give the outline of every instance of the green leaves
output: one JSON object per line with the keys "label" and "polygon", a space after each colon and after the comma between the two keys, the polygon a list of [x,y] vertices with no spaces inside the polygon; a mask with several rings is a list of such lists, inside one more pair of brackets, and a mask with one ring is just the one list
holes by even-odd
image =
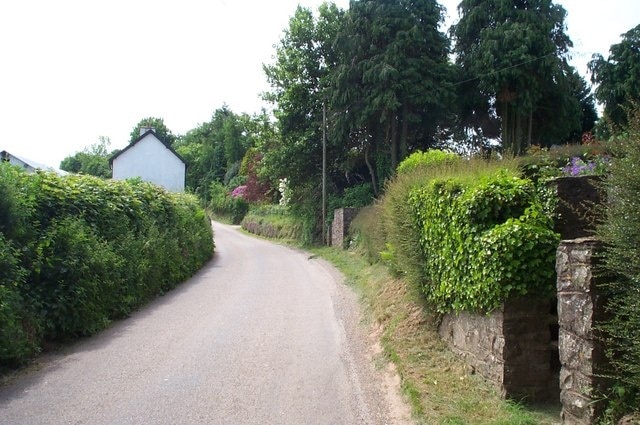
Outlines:
{"label": "green leaves", "polygon": [[423,287],[428,300],[441,312],[468,310],[477,311],[489,311],[496,308],[511,295],[544,294],[550,291],[555,283],[554,276],[555,253],[558,237],[552,230],[552,223],[538,213],[542,206],[542,202],[530,181],[512,177],[505,173],[499,173],[472,184],[462,184],[454,179],[432,181],[428,186],[414,190],[411,194],[409,200],[419,221],[420,234],[420,245],[425,263],[426,279]]}
{"label": "green leaves", "polygon": [[19,363],[38,350],[42,339],[67,339],[96,332],[105,327],[112,319],[125,316],[146,301],[172,288],[193,274],[213,253],[213,241],[210,222],[194,196],[167,192],[162,188],[140,181],[106,181],[96,177],[79,175],[60,177],[53,173],[25,174],[2,162],[0,166],[0,192],[7,196],[0,203],[0,217],[5,217],[12,227],[0,226],[0,360]]}
{"label": "green leaves", "polygon": [[448,163],[453,163],[461,160],[461,157],[452,153],[434,149],[425,152],[421,151],[415,151],[400,163],[397,168],[397,173],[407,173],[419,167],[426,167],[445,164]]}
{"label": "green leaves", "polygon": [[112,174],[109,164],[109,159],[110,155],[108,149],[110,142],[107,137],[100,137],[99,142],[71,156],[68,156],[61,161],[60,168],[68,172],[85,174],[105,178],[110,178]]}
{"label": "green leaves", "polygon": [[[463,0],[458,7],[462,18],[450,29],[455,41],[456,62],[460,71],[459,97],[464,127],[474,129],[479,136],[495,134],[497,125],[501,126],[501,141],[506,151],[520,156],[530,144],[549,145],[563,143],[570,137],[591,129],[582,127],[584,117],[596,112],[581,89],[581,78],[566,62],[566,53],[573,44],[565,33],[566,10],[549,0],[522,1],[506,0]],[[593,125],[587,119],[586,126]]]}
{"label": "green leaves", "polygon": [[631,106],[631,102],[640,100],[640,24],[622,35],[621,43],[611,45],[609,58],[605,59],[602,55],[596,54],[588,64],[589,69],[592,74],[591,81],[598,85],[595,90],[596,98],[605,105],[604,109],[605,115],[614,126],[625,126],[627,122],[627,113],[624,109]]}
{"label": "green leaves", "polygon": [[145,127],[153,128],[155,133],[161,141],[171,146],[175,141],[176,137],[167,127],[164,122],[163,118],[151,117],[146,117],[141,120],[132,130],[130,134],[130,138],[129,143],[131,143],[140,137],[140,130]]}

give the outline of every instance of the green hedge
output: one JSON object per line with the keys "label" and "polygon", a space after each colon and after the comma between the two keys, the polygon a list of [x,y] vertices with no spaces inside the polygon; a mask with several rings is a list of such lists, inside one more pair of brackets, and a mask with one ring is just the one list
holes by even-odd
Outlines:
{"label": "green hedge", "polygon": [[453,153],[443,151],[435,149],[434,150],[424,151],[418,151],[414,152],[402,161],[397,168],[397,173],[402,174],[408,173],[418,168],[425,168],[431,166],[441,166],[444,164],[454,164],[461,161],[461,157]]}
{"label": "green hedge", "polygon": [[[420,285],[426,278],[424,268],[424,259],[417,247],[420,243],[420,231],[415,223],[414,212],[409,202],[409,196],[414,189],[427,185],[432,180],[460,174],[461,170],[474,174],[479,168],[477,164],[465,161],[457,155],[437,150],[430,150],[425,152],[417,151],[413,153],[399,164],[397,174],[385,184],[384,195],[375,210],[380,220],[364,220],[367,224],[356,220],[352,225],[357,228],[360,224],[366,224],[361,232],[367,232],[367,236],[361,235],[358,240],[364,243],[372,243],[376,246],[365,247],[366,252],[378,252],[393,274],[403,277],[414,285]],[[481,164],[483,171],[486,164]]]}
{"label": "green hedge", "polygon": [[37,352],[43,340],[63,340],[94,333],[104,328],[111,320],[123,317],[148,300],[172,288],[198,270],[213,254],[213,241],[210,221],[194,196],[169,193],[159,187],[139,181],[107,181],[89,176],[58,176],[52,173],[27,174],[7,164],[0,164],[0,325],[0,364],[17,364]]}
{"label": "green hedge", "polygon": [[301,220],[290,212],[288,207],[277,205],[256,205],[251,208],[249,212],[242,221],[241,225],[243,229],[251,233],[266,237],[294,241],[301,241],[303,238],[303,224]]}
{"label": "green hedge", "polygon": [[420,234],[420,239],[425,277],[424,290],[428,300],[441,312],[458,311],[491,311],[512,295],[541,294],[550,293],[554,287],[554,275],[555,253],[559,237],[554,232],[550,211],[545,211],[543,197],[536,189],[532,182],[511,176],[506,173],[500,173],[473,183],[452,179],[435,179],[425,186],[412,191],[410,201]]}
{"label": "green hedge", "polygon": [[600,326],[601,334],[605,335],[605,340],[610,369],[607,374],[612,378],[613,393],[609,396],[608,417],[610,423],[617,423],[617,419],[624,414],[640,410],[640,195],[640,104],[635,104],[633,109],[628,111],[628,128],[611,144],[612,160],[610,172],[605,181],[605,185],[610,201],[604,205],[604,219],[597,229],[597,235],[604,243],[600,274],[605,282],[602,288],[607,297],[605,303],[607,318]]}

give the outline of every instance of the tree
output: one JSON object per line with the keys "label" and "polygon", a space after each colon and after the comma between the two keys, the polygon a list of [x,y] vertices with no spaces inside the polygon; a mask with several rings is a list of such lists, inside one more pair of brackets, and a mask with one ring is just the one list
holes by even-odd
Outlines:
{"label": "tree", "polygon": [[543,91],[544,96],[538,102],[536,111],[533,116],[533,122],[535,126],[535,131],[532,136],[537,144],[544,146],[563,143],[580,141],[584,133],[592,130],[597,119],[597,113],[593,96],[590,88],[584,78],[573,68],[563,63],[564,70],[561,75],[565,78],[559,78],[549,81]]}
{"label": "tree", "polygon": [[148,117],[144,118],[135,126],[130,134],[130,138],[129,143],[131,143],[140,137],[140,132],[141,128],[148,127],[153,128],[156,135],[160,140],[169,145],[171,145],[175,142],[177,138],[173,134],[166,126],[162,118]]}
{"label": "tree", "polygon": [[246,152],[257,140],[256,130],[264,124],[265,117],[261,116],[251,117],[245,114],[238,115],[229,109],[226,104],[214,111],[210,121],[201,124],[187,133],[175,142],[175,150],[187,161],[187,186],[207,202],[209,189],[212,182],[219,182],[227,185],[238,173],[241,162]]}
{"label": "tree", "polygon": [[625,109],[630,109],[632,102],[640,99],[640,24],[622,35],[621,43],[611,45],[609,57],[605,60],[601,54],[594,54],[588,65],[592,83],[597,84],[595,92],[596,97],[604,106],[604,117],[617,127],[625,127],[627,123],[627,113]]}
{"label": "tree", "polygon": [[[270,139],[260,148],[263,154],[262,167],[275,179],[286,177],[290,179],[294,194],[298,199],[309,198],[302,192],[307,189],[317,192],[321,179],[323,106],[327,99],[326,90],[330,73],[336,61],[333,43],[344,12],[331,3],[325,3],[319,7],[317,19],[309,8],[298,7],[276,49],[275,62],[263,67],[272,91],[266,93],[265,99],[275,104],[274,114],[277,119],[277,136]],[[335,176],[343,155],[338,150],[338,145],[329,142],[329,174]]]}
{"label": "tree", "polygon": [[60,164],[60,169],[70,172],[92,175],[104,178],[110,178],[112,173],[109,164],[109,158],[112,154],[107,151],[110,145],[110,141],[108,137],[100,136],[98,142],[87,147],[82,151],[76,153],[63,159]]}
{"label": "tree", "polygon": [[581,126],[581,108],[571,84],[575,70],[567,64],[567,54],[572,42],[565,33],[566,10],[549,0],[462,0],[458,8],[460,20],[451,30],[455,43],[456,62],[469,100],[463,103],[463,115],[479,117],[478,122],[499,118],[503,148],[517,155],[523,153],[531,143],[545,144],[561,143]]}
{"label": "tree", "polygon": [[361,0],[352,1],[336,41],[338,48],[338,63],[332,77],[331,107],[336,118],[335,137],[349,142],[352,152],[359,152],[367,166],[375,189],[380,185],[383,177],[391,174],[410,150],[426,148],[435,145],[438,130],[450,106],[452,91],[448,85],[451,69],[448,64],[449,42],[437,28],[442,19],[442,7],[434,0],[405,1],[389,0]]}

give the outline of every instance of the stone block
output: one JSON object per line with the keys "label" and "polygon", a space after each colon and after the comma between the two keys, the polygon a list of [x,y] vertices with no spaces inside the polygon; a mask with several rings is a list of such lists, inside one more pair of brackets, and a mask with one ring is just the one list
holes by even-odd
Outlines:
{"label": "stone block", "polygon": [[589,238],[576,239],[576,244],[580,244],[578,249],[572,249],[569,256],[570,261],[574,264],[586,265],[590,265],[592,256],[593,248],[592,244],[583,242],[591,239]]}
{"label": "stone block", "polygon": [[556,211],[559,217],[554,224],[554,230],[561,235],[561,239],[573,239],[591,236],[594,232],[595,213],[597,206],[604,201],[604,196],[598,189],[598,185],[599,177],[591,176],[582,176],[578,177],[562,177],[554,180],[556,190],[559,200]]}
{"label": "stone block", "polygon": [[345,243],[350,224],[358,213],[359,209],[355,208],[342,208],[334,210],[334,217],[331,229],[331,245],[337,247],[344,248]]}
{"label": "stone block", "polygon": [[560,385],[561,391],[579,393],[585,396],[589,396],[593,394],[594,384],[594,380],[593,376],[587,375],[578,371],[565,368],[563,368],[560,373]]}
{"label": "stone block", "polygon": [[563,329],[560,329],[559,340],[559,351],[560,361],[563,369],[568,369],[571,371],[580,371],[587,375],[591,375],[593,370],[592,365],[595,345],[593,341],[587,340]]}
{"label": "stone block", "polygon": [[560,398],[563,408],[562,414],[563,420],[563,424],[589,425],[595,423],[598,409],[591,398],[583,396],[582,394],[571,391],[561,391]]}
{"label": "stone block", "polygon": [[560,327],[581,337],[589,339],[593,339],[594,307],[594,302],[589,293],[583,292],[578,292],[574,293],[558,293],[558,320]]}
{"label": "stone block", "polygon": [[488,315],[464,313],[445,315],[439,328],[440,336],[448,343],[452,350],[462,356],[473,369],[487,380],[494,383],[497,389],[505,396],[517,398],[523,397],[533,401],[548,399],[550,375],[550,333],[548,323],[550,305],[547,300],[515,299],[505,304],[502,308]]}

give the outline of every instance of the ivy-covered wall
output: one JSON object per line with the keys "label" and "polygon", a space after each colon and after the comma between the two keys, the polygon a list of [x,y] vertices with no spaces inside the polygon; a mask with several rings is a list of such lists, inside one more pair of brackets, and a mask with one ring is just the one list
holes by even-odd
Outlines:
{"label": "ivy-covered wall", "polygon": [[530,181],[499,172],[476,182],[466,182],[452,178],[434,180],[412,192],[409,199],[418,229],[426,279],[423,286],[428,300],[441,313],[464,311],[491,311],[497,308],[507,299],[516,296],[552,294],[555,280],[554,276],[555,252],[560,237],[553,230],[551,197]]}

